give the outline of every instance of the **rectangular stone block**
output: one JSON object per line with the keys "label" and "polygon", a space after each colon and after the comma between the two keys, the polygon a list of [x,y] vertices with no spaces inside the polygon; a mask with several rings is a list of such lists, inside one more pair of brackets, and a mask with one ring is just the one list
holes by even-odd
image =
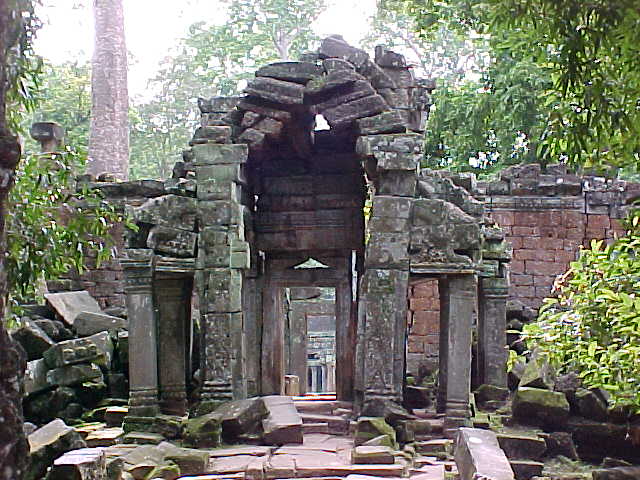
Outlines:
{"label": "rectangular stone block", "polygon": [[178,229],[162,225],[156,225],[151,229],[147,238],[147,246],[157,252],[171,256],[185,258],[194,257],[197,238],[196,233]]}
{"label": "rectangular stone block", "polygon": [[368,268],[380,268],[409,269],[409,255],[408,251],[410,236],[409,232],[395,233],[388,233],[371,231],[369,235],[369,241],[365,253],[365,266]]}
{"label": "rectangular stone block", "polygon": [[420,164],[423,154],[379,151],[374,153],[374,157],[377,161],[377,166],[378,170],[403,170],[416,171]]}
{"label": "rectangular stone block", "polygon": [[206,302],[204,306],[203,311],[210,313],[221,312],[237,312],[242,310],[242,277],[241,273],[233,269],[228,269],[221,268],[210,270],[207,280],[206,291]]}
{"label": "rectangular stone block", "polygon": [[390,195],[408,197],[414,198],[417,185],[417,175],[415,171],[390,170],[390,171],[381,171],[376,182],[377,186],[377,193],[381,195]]}
{"label": "rectangular stone block", "polygon": [[235,203],[243,203],[242,192],[242,187],[233,181],[213,179],[207,179],[198,183],[197,193],[197,197],[199,201],[216,200],[220,200],[231,201]]}
{"label": "rectangular stone block", "polygon": [[105,331],[121,329],[127,329],[129,324],[127,320],[117,317],[101,313],[91,312],[80,312],[76,317],[74,324],[74,328],[79,336],[88,336]]}
{"label": "rectangular stone block", "polygon": [[373,156],[375,152],[392,152],[412,154],[418,154],[422,153],[423,147],[423,136],[419,134],[397,134],[381,135],[363,136],[358,138],[356,145],[356,153],[365,156]]}
{"label": "rectangular stone block", "polygon": [[104,331],[89,337],[64,341],[56,344],[43,353],[44,358],[50,368],[55,368],[82,363],[94,362],[105,366],[110,367],[113,350],[113,345],[108,332]]}
{"label": "rectangular stone block", "polygon": [[51,480],[92,480],[106,478],[106,456],[103,448],[82,448],[84,449],[75,450],[68,452],[55,460],[52,469],[46,477]]}
{"label": "rectangular stone block", "polygon": [[198,186],[203,182],[210,180],[215,180],[219,183],[229,182],[246,183],[246,173],[244,165],[234,164],[218,164],[216,165],[204,165],[196,167],[196,177],[198,182]]}
{"label": "rectangular stone block", "polygon": [[69,325],[73,326],[76,316],[81,312],[87,311],[100,313],[101,309],[96,300],[85,290],[80,291],[44,294],[44,296],[48,303],[63,321]]}
{"label": "rectangular stone block", "polygon": [[342,104],[330,109],[324,110],[322,114],[332,128],[339,128],[348,126],[352,122],[358,119],[378,114],[388,109],[388,106],[382,97],[378,95],[373,95],[365,97],[346,103]]}
{"label": "rectangular stone block", "polygon": [[514,473],[504,452],[500,447],[495,433],[488,430],[469,428],[459,428],[455,458],[461,480],[473,480],[479,478],[485,478],[493,480],[514,480]]}
{"label": "rectangular stone block", "polygon": [[70,386],[80,384],[85,382],[92,381],[99,383],[103,381],[103,376],[99,367],[94,364],[80,364],[76,365],[71,365],[50,370],[47,373],[47,382],[52,385],[63,386]]}
{"label": "rectangular stone block", "polygon": [[46,375],[49,368],[44,359],[37,359],[27,363],[27,368],[25,372],[25,378],[24,382],[25,394],[28,395],[39,392],[51,387],[51,386],[47,381]]}
{"label": "rectangular stone block", "polygon": [[410,216],[413,203],[413,199],[402,197],[390,196],[376,195],[373,200],[371,217],[386,217],[402,219],[408,219]]}
{"label": "rectangular stone block", "polygon": [[228,201],[199,201],[197,210],[200,223],[207,226],[218,226],[241,225],[243,224],[244,209],[245,207],[236,203]]}
{"label": "rectangular stone block", "polygon": [[210,165],[237,165],[245,163],[248,157],[248,149],[247,145],[241,144],[218,144],[209,143],[194,145],[193,150],[195,158],[194,164],[196,167]]}
{"label": "rectangular stone block", "polygon": [[271,445],[294,444],[302,444],[303,440],[303,421],[298,413],[291,397],[283,396],[267,396],[262,398],[268,413],[267,418],[262,422],[263,428],[263,438],[266,443]]}
{"label": "rectangular stone block", "polygon": [[304,86],[298,84],[275,79],[267,77],[257,77],[251,81],[245,89],[246,93],[262,98],[266,100],[287,105],[291,105],[302,104],[304,99]]}

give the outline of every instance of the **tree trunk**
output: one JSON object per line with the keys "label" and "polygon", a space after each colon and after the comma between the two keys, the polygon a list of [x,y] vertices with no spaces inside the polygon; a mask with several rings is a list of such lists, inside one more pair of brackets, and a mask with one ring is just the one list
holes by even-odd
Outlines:
{"label": "tree trunk", "polygon": [[127,69],[127,55],[124,28],[124,17],[122,0],[93,0],[95,27],[95,38],[92,65],[92,106],[89,145],[89,159],[87,171],[95,176],[107,172],[122,180],[128,180],[129,146]]}
{"label": "tree trunk", "polygon": [[16,25],[16,14],[8,4],[10,0],[0,0],[0,480],[18,480],[23,477],[28,457],[29,448],[23,429],[22,402],[22,381],[26,364],[26,356],[21,347],[13,342],[6,331],[5,316],[7,293],[7,280],[4,262],[4,255],[6,251],[6,239],[4,218],[8,191],[13,184],[15,170],[21,155],[20,145],[16,136],[9,131],[6,124],[7,56],[10,45],[10,28]]}

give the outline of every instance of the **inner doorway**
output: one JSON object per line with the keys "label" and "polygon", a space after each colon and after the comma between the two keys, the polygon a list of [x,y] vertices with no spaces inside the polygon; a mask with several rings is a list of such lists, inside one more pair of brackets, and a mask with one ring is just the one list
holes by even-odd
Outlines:
{"label": "inner doorway", "polygon": [[[353,318],[351,252],[343,257],[313,257],[321,266],[298,268],[307,262],[309,258],[300,259],[266,258],[266,279],[263,300],[262,357],[261,365],[262,395],[284,394],[284,375],[296,375],[300,381],[302,394],[308,391],[325,392],[334,391],[339,400],[352,400],[354,376],[355,324]],[[313,303],[309,297],[302,301],[290,300],[302,292],[306,292],[303,296],[318,295]]]}
{"label": "inner doorway", "polygon": [[327,287],[294,287],[286,289],[286,318],[287,326],[285,347],[288,347],[286,371],[288,375],[296,375],[299,379],[299,394],[303,395],[307,393],[336,393],[336,327],[335,288]]}

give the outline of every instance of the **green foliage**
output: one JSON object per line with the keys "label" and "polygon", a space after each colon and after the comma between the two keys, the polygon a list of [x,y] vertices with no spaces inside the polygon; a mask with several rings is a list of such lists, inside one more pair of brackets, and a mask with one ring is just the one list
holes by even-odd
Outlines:
{"label": "green foliage", "polygon": [[6,267],[12,304],[32,300],[36,294],[36,286],[43,280],[54,280],[72,268],[82,273],[87,255],[96,255],[98,263],[110,257],[112,241],[108,231],[114,222],[123,220],[112,205],[107,204],[98,192],[83,185],[75,185],[75,172],[84,164],[85,158],[71,150],[61,153],[38,155],[27,155],[20,165],[17,174],[16,183],[9,196],[10,213],[6,219],[7,247]]}
{"label": "green foliage", "polygon": [[[558,2],[554,0],[490,0],[470,2],[465,0],[387,0],[397,9],[414,18],[418,34],[427,39],[444,25],[472,36],[484,36],[489,39],[490,53],[498,62],[506,50],[514,60],[536,66],[547,80],[547,85],[538,84],[539,89],[530,92],[541,118],[541,124],[531,139],[531,150],[542,163],[564,161],[575,166],[605,171],[623,169],[627,172],[637,170],[640,158],[640,14],[635,0],[623,0],[586,2],[575,0]],[[496,83],[496,93],[505,89]],[[516,111],[512,118],[519,118]]]}
{"label": "green foliage", "polygon": [[640,244],[640,210],[630,215],[626,223],[627,233],[608,246],[601,241],[592,241],[590,248],[582,250],[578,260],[572,263],[568,272],[556,283],[557,298],[546,299],[537,323],[524,327],[530,346],[539,349],[561,373],[572,371],[579,372],[585,384],[590,387],[600,387],[610,392],[614,404],[630,405],[636,412],[640,412],[640,295],[640,259],[638,255]]}
{"label": "green foliage", "polygon": [[[41,88],[37,105],[30,116],[24,116],[22,130],[27,132],[33,122],[55,122],[64,127],[65,131],[65,143],[73,145],[75,149],[83,151],[87,150],[90,123],[91,103],[91,77],[89,65],[75,62],[66,62],[58,65],[45,64],[42,70],[40,80]],[[39,146],[28,136],[25,150],[37,151]]]}

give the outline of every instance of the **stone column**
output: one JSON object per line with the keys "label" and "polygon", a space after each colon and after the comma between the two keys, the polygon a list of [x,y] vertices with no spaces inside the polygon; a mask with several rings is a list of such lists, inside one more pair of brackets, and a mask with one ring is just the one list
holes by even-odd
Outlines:
{"label": "stone column", "polygon": [[[289,360],[288,374],[295,375],[302,379],[306,379],[307,371],[307,313],[300,309],[295,307],[295,301],[292,305],[288,312],[289,328],[289,352],[288,356]],[[303,395],[306,393],[307,382],[301,382],[300,387],[300,394]]]}
{"label": "stone column", "polygon": [[261,395],[281,395],[283,392],[283,381],[285,372],[284,343],[284,317],[282,297],[283,288],[272,284],[267,284],[264,289],[263,304],[264,313],[263,318],[262,353],[262,378]]}
{"label": "stone column", "polygon": [[[334,372],[328,374],[332,377],[338,400],[353,401],[354,379],[354,362],[355,354],[354,347],[355,337],[352,324],[352,289],[350,281],[339,283],[335,290],[336,296],[336,340],[335,344],[336,358],[336,364],[340,366],[337,370],[334,366],[328,368]],[[347,272],[351,272],[351,262],[348,260]]]}
{"label": "stone column", "polygon": [[187,370],[191,368],[187,363],[188,334],[190,326],[191,281],[186,279],[165,279],[156,281],[155,294],[159,317],[158,340],[158,365],[161,408],[164,413],[181,416],[185,414],[188,406],[186,387]]}
{"label": "stone column", "polygon": [[507,385],[507,377],[506,364],[508,355],[506,337],[506,305],[509,287],[507,278],[490,277],[480,279],[478,339],[478,357],[480,380],[482,384],[487,384],[506,389]]}
{"label": "stone column", "polygon": [[251,268],[249,246],[245,239],[245,222],[250,214],[243,204],[244,166],[248,156],[247,145],[224,144],[230,137],[230,127],[207,127],[218,131],[215,137],[222,143],[209,143],[194,145],[194,153],[197,184],[198,218],[200,229],[196,279],[200,302],[202,341],[202,368],[203,384],[201,394],[201,412],[209,411],[222,402],[246,396],[242,303],[243,271]]}
{"label": "stone column", "polygon": [[477,305],[477,279],[475,275],[453,275],[441,282],[441,347],[445,347],[440,353],[441,362],[440,367],[440,407],[444,403],[445,418],[444,429],[445,435],[453,439],[459,426],[466,426],[469,420],[469,407],[471,360],[472,323],[473,315]]}
{"label": "stone column", "polygon": [[128,258],[121,260],[125,278],[126,303],[129,321],[129,375],[130,383],[129,416],[138,417],[154,417],[159,413],[158,402],[158,385],[157,328],[153,297],[153,288],[154,256],[152,250],[142,249],[127,249]]}

